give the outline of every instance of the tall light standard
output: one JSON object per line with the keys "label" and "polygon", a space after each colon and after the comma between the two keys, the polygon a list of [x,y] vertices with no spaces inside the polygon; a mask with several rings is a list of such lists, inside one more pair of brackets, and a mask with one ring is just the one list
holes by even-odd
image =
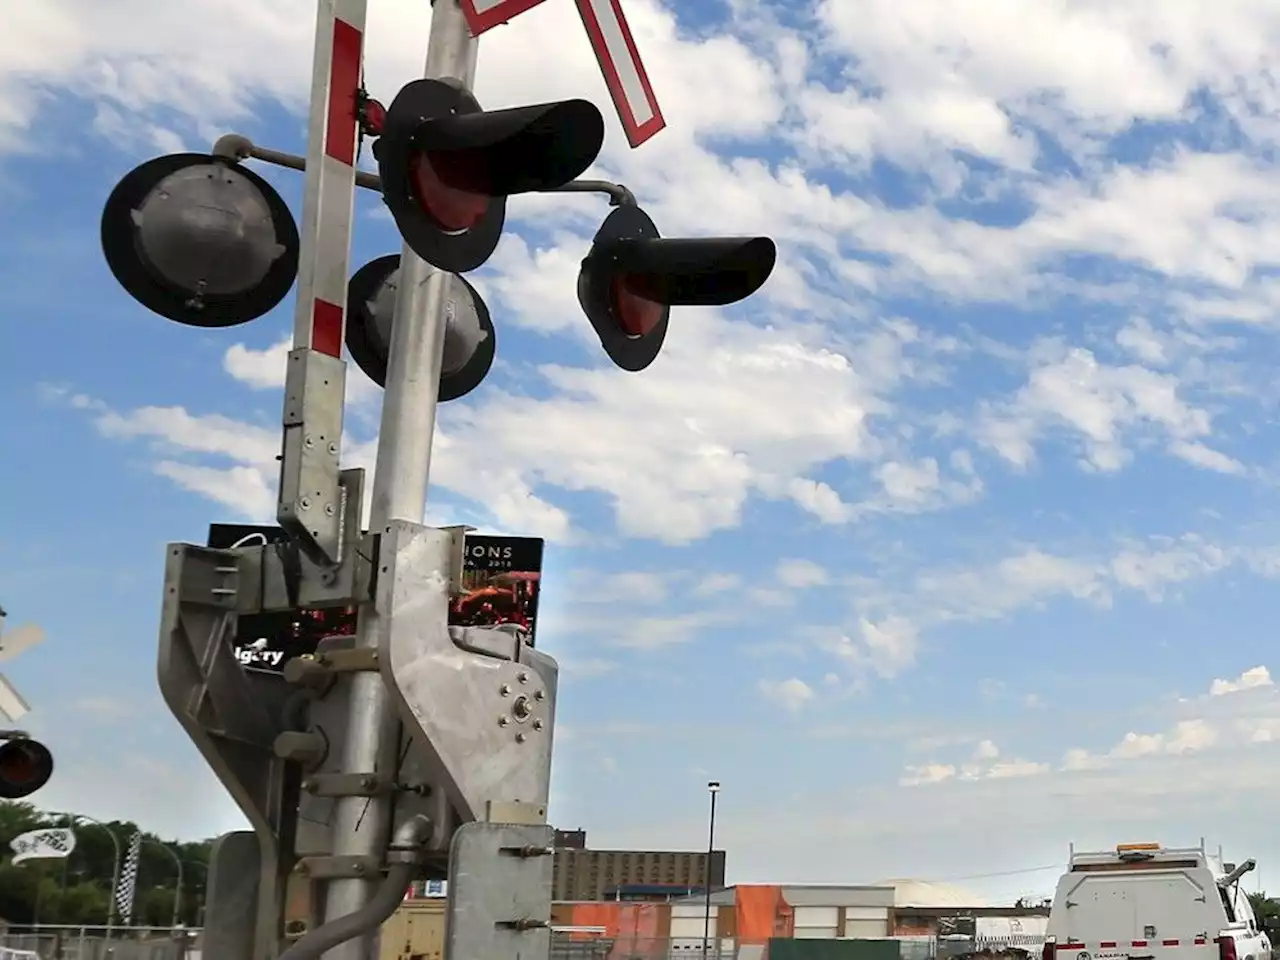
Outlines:
{"label": "tall light standard", "polygon": [[712,864],[714,849],[716,803],[717,795],[720,790],[721,786],[719,781],[709,781],[707,787],[710,799],[710,807],[707,857],[705,866],[704,887],[705,906],[704,925],[704,933],[702,951],[703,960],[707,960],[709,949],[710,934],[712,879]]}
{"label": "tall light standard", "polygon": [[171,925],[171,929],[178,927],[181,916],[181,909],[184,881],[183,861],[179,855],[165,842],[144,837],[146,841],[164,850],[174,862],[177,872],[176,887],[174,892]]}
{"label": "tall light standard", "polygon": [[86,823],[103,829],[109,836],[112,842],[114,853],[114,859],[110,898],[107,910],[106,927],[106,937],[109,942],[112,935],[116,913],[122,855],[122,850],[119,838],[114,830],[106,824],[87,815],[66,813],[54,815],[65,817],[69,825],[73,827],[81,823]]}

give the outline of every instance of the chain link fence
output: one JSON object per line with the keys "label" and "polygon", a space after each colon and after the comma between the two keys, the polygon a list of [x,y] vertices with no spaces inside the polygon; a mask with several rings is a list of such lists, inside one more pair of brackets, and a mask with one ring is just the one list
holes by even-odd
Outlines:
{"label": "chain link fence", "polygon": [[197,960],[200,956],[195,936],[190,932],[175,936],[169,929],[137,927],[116,928],[108,938],[103,927],[41,926],[29,928],[10,928],[0,932],[0,960]]}

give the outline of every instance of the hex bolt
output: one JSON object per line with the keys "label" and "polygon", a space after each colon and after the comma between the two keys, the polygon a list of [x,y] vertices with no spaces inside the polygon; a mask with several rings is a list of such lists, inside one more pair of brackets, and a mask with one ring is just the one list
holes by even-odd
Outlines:
{"label": "hex bolt", "polygon": [[536,701],[540,701],[544,700],[546,695],[544,690],[538,690],[533,693],[533,696]]}
{"label": "hex bolt", "polygon": [[510,695],[512,691],[511,685],[507,684],[501,684],[499,691],[501,696],[505,697]]}
{"label": "hex bolt", "polygon": [[525,696],[520,696],[514,701],[512,709],[512,715],[517,721],[522,722],[528,719],[531,715],[532,711],[528,700]]}
{"label": "hex bolt", "polygon": [[520,672],[517,676],[518,683],[524,684],[528,682],[528,674],[524,672]]}
{"label": "hex bolt", "polygon": [[526,742],[527,738],[526,734],[522,733],[515,734],[515,741],[518,743],[522,743]]}
{"label": "hex bolt", "polygon": [[510,722],[510,718],[504,715],[500,715],[498,718],[498,725],[501,727],[506,727]]}
{"label": "hex bolt", "polygon": [[541,719],[534,719],[532,723],[532,727],[535,731],[539,731],[543,729],[543,723]]}
{"label": "hex bolt", "polygon": [[363,775],[360,779],[360,785],[363,790],[373,790],[377,784],[377,779],[372,775]]}
{"label": "hex bolt", "polygon": [[353,864],[353,873],[358,877],[364,876],[367,871],[364,863],[358,862]]}

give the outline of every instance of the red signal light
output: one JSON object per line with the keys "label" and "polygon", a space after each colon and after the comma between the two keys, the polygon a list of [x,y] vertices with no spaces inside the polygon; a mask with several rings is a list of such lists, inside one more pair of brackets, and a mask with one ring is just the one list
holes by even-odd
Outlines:
{"label": "red signal light", "polygon": [[623,274],[612,281],[610,291],[615,314],[622,329],[628,336],[635,338],[642,337],[650,333],[663,321],[667,308],[662,304],[649,299],[636,290],[637,284],[635,278]]}
{"label": "red signal light", "polygon": [[491,199],[489,194],[457,185],[468,180],[480,181],[481,177],[470,171],[463,177],[451,168],[460,167],[455,156],[419,152],[412,155],[408,166],[415,197],[423,212],[443,230],[449,233],[462,233],[479,225],[487,212]]}

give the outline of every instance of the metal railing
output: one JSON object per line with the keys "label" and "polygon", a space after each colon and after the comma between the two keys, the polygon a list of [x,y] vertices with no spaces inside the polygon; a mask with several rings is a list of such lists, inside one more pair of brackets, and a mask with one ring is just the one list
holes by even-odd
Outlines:
{"label": "metal railing", "polygon": [[199,957],[198,932],[189,930],[176,934],[168,928],[138,927],[115,927],[108,938],[105,927],[60,925],[41,925],[30,927],[13,927],[0,931],[0,960],[195,960]]}

